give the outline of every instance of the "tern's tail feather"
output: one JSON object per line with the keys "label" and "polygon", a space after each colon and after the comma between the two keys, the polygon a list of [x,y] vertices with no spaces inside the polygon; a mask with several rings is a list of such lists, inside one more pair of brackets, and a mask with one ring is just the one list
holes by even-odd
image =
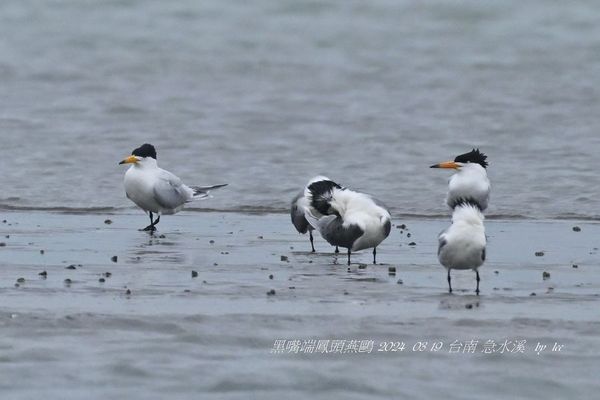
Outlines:
{"label": "tern's tail feather", "polygon": [[210,197],[209,193],[212,190],[218,189],[226,186],[229,184],[217,184],[219,185],[205,186],[190,186],[190,187],[193,191],[193,200],[197,200],[204,199]]}

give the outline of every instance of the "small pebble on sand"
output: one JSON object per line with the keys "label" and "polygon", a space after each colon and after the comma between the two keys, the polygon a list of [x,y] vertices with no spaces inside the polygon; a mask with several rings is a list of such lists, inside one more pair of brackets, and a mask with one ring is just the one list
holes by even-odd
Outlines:
{"label": "small pebble on sand", "polygon": [[131,295],[131,293],[132,293],[130,289],[127,289],[125,293],[127,296]]}
{"label": "small pebble on sand", "polygon": [[544,271],[542,275],[543,279],[545,280],[550,278],[550,273],[546,271]]}
{"label": "small pebble on sand", "polygon": [[361,264],[363,263],[359,264],[358,269],[365,269],[367,268],[367,264]]}
{"label": "small pebble on sand", "polygon": [[99,282],[102,283],[104,283],[105,282],[105,278],[99,278]]}
{"label": "small pebble on sand", "polygon": [[398,279],[397,284],[398,284],[402,285],[403,284],[403,280],[402,279]]}
{"label": "small pebble on sand", "polygon": [[47,271],[43,270],[45,271],[43,271],[37,274],[40,276],[45,278],[46,276],[47,278]]}
{"label": "small pebble on sand", "polygon": [[192,278],[194,278],[198,277],[198,272],[194,270],[192,270],[191,273]]}
{"label": "small pebble on sand", "polygon": [[268,291],[267,294],[268,296],[272,296],[276,294],[275,290],[273,289],[272,289]]}
{"label": "small pebble on sand", "polygon": [[280,257],[281,262],[282,261],[288,261],[288,257],[283,255]]}
{"label": "small pebble on sand", "polygon": [[571,229],[575,232],[580,232],[581,230],[582,229],[578,226],[575,226]]}
{"label": "small pebble on sand", "polygon": [[578,265],[577,264],[573,264],[572,267],[572,268],[576,268],[574,269],[578,268]]}
{"label": "small pebble on sand", "polygon": [[70,265],[66,267],[65,268],[65,269],[74,270],[76,269],[76,266],[73,264]]}
{"label": "small pebble on sand", "polygon": [[43,254],[41,255],[45,254],[45,250],[41,249],[43,250],[40,250],[40,254]]}
{"label": "small pebble on sand", "polygon": [[111,261],[115,263],[118,261],[118,257],[116,255],[111,257]]}
{"label": "small pebble on sand", "polygon": [[499,271],[497,270],[494,271],[495,274],[499,274]]}
{"label": "small pebble on sand", "polygon": [[214,240],[210,240],[209,242],[210,244],[214,244],[216,242]]}
{"label": "small pebble on sand", "polygon": [[19,283],[23,283],[25,282],[25,278],[21,278],[23,277],[17,279],[18,284]]}
{"label": "small pebble on sand", "polygon": [[263,236],[259,236],[256,238],[260,239],[263,239]]}
{"label": "small pebble on sand", "polygon": [[163,234],[162,234],[160,235],[159,236],[160,239],[164,239],[167,237]]}
{"label": "small pebble on sand", "polygon": [[473,307],[473,305],[469,303],[465,305],[465,308],[468,309],[472,309]]}
{"label": "small pebble on sand", "polygon": [[108,225],[112,224],[112,220],[108,219],[107,219],[103,222]]}
{"label": "small pebble on sand", "polygon": [[411,242],[407,245],[412,246],[416,246],[416,243],[415,242]]}
{"label": "small pebble on sand", "polygon": [[70,285],[72,282],[72,280],[68,278],[64,280],[64,284],[66,285]]}
{"label": "small pebble on sand", "polygon": [[0,242],[0,247],[5,247],[6,245],[6,243],[4,242]]}
{"label": "small pebble on sand", "polygon": [[275,278],[274,277],[273,274],[270,274],[269,276],[269,280],[270,278],[271,280]]}
{"label": "small pebble on sand", "polygon": [[399,224],[399,228],[404,230],[405,228],[406,230],[406,225],[405,224],[401,224],[400,226]]}
{"label": "small pebble on sand", "polygon": [[409,239],[411,237],[411,233],[407,233],[406,237],[407,236]]}
{"label": "small pebble on sand", "polygon": [[536,296],[536,294],[537,293],[533,292],[529,295],[532,296]]}
{"label": "small pebble on sand", "polygon": [[537,251],[539,252],[535,252],[535,256],[540,257],[544,256],[546,254],[542,251]]}

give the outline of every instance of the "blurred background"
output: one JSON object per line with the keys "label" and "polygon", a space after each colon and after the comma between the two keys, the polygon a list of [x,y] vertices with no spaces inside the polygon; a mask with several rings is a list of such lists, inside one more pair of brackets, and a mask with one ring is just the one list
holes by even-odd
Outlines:
{"label": "blurred background", "polygon": [[447,215],[444,200],[448,171],[430,170],[427,166],[477,147],[488,154],[493,191],[489,214],[499,216],[600,218],[600,179],[598,169],[600,132],[600,5],[594,1],[368,1],[304,1],[288,0],[236,1],[64,1],[2,0],[0,8],[0,208],[131,208],[122,188],[123,168],[116,163],[146,141],[157,146],[159,164],[191,184],[230,183],[230,187],[215,194],[215,198],[193,206],[232,210],[286,210],[293,195],[316,173],[323,173],[343,185],[372,193],[389,205],[395,215]]}

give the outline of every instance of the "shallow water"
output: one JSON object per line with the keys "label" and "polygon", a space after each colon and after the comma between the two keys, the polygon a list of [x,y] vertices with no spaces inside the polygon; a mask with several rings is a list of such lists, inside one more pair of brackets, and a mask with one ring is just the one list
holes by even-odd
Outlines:
{"label": "shallow water", "polygon": [[[453,272],[454,295],[448,295],[444,271],[435,258],[436,234],[448,222],[439,220],[397,220],[409,226],[402,232],[396,227],[378,250],[379,265],[364,264],[372,259],[369,251],[354,254],[350,270],[321,239],[316,239],[317,254],[310,253],[307,237],[296,234],[286,216],[279,214],[252,215],[233,213],[183,213],[162,219],[157,236],[134,230],[147,221],[142,213],[88,214],[6,212],[0,225],[1,310],[0,318],[0,390],[12,399],[45,398],[193,398],[204,392],[223,399],[272,398],[431,398],[443,393],[450,399],[533,398],[543,394],[567,398],[592,398],[598,389],[600,277],[596,272],[600,258],[596,241],[600,231],[598,223],[577,223],[582,232],[572,231],[573,221],[487,221],[488,262],[481,269],[482,295],[474,296],[475,278],[471,271]],[[274,341],[279,340],[374,340],[373,352],[349,354],[273,354]],[[482,353],[485,341],[526,340],[525,353]],[[449,353],[449,346],[455,341],[479,340],[476,353]],[[424,341],[444,343],[441,351],[413,351],[413,346]],[[378,352],[382,342],[405,342],[404,351]],[[534,352],[536,343],[564,345],[560,352]],[[112,274],[103,283],[98,281],[106,271]],[[396,275],[389,275],[389,267],[396,267]],[[37,274],[47,271],[45,280]],[[543,271],[551,273],[544,281]]]}
{"label": "shallow water", "polygon": [[115,164],[144,141],[157,144],[160,164],[193,184],[231,183],[226,192],[196,207],[236,210],[253,209],[282,210],[308,178],[322,171],[346,186],[368,191],[386,202],[395,214],[426,215],[446,214],[443,198],[447,174],[426,168],[477,146],[489,155],[493,194],[489,214],[505,216],[598,218],[600,131],[598,114],[600,71],[600,8],[595,1],[559,2],[403,1],[296,2],[291,0],[178,2],[121,0],[99,2],[7,0],[0,3],[0,164],[2,189],[0,207],[130,208],[121,185],[123,169]]}

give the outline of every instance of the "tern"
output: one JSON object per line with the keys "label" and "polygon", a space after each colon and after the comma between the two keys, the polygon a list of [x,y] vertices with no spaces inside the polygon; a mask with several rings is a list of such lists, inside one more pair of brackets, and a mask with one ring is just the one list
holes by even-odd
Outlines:
{"label": "tern", "polygon": [[463,201],[456,204],[452,216],[452,223],[450,227],[440,233],[438,238],[439,242],[438,249],[438,258],[440,262],[447,270],[447,279],[450,293],[452,293],[451,278],[450,273],[452,269],[471,269],[475,271],[477,284],[476,290],[476,294],[479,295],[479,288],[480,278],[478,269],[484,262],[486,258],[486,239],[483,221],[484,217],[478,204],[468,201]]}
{"label": "tern", "polygon": [[457,171],[449,178],[448,194],[447,192],[446,202],[450,208],[454,209],[458,204],[467,201],[475,205],[483,212],[488,206],[491,187],[486,171],[488,164],[486,160],[487,156],[479,151],[479,149],[473,149],[472,151],[458,156],[452,161],[443,162],[431,166],[430,168],[436,168],[453,169]]}
{"label": "tern", "polygon": [[332,245],[347,248],[348,260],[348,265],[350,265],[351,252],[373,247],[373,263],[376,264],[376,247],[389,235],[391,228],[391,217],[389,212],[383,204],[369,195],[347,189],[328,179],[324,179],[310,183],[305,190],[304,194],[308,203],[305,214],[307,221],[318,231],[324,239]]}
{"label": "tern", "polygon": [[[304,194],[306,189],[311,183],[322,180],[329,180],[329,178],[322,176],[316,176],[310,180],[307,184],[293,199],[291,203],[290,214],[292,223],[299,233],[304,234],[309,233],[309,239],[311,244],[312,252],[315,252],[313,233],[314,227],[310,225],[305,216],[305,212],[308,205],[308,201]],[[335,253],[339,253],[339,249],[336,247]]]}
{"label": "tern", "polygon": [[[159,168],[157,164],[157,154],[154,146],[146,143],[134,150],[130,156],[123,160],[118,164],[132,164],[125,174],[124,181],[126,196],[139,207],[149,214],[151,224],[141,230],[154,232],[162,214],[174,214],[180,211],[186,203],[209,197],[209,191],[223,187],[228,184],[208,186],[186,186],[178,177],[166,170]],[[153,214],[157,214],[156,220],[153,219]]]}

